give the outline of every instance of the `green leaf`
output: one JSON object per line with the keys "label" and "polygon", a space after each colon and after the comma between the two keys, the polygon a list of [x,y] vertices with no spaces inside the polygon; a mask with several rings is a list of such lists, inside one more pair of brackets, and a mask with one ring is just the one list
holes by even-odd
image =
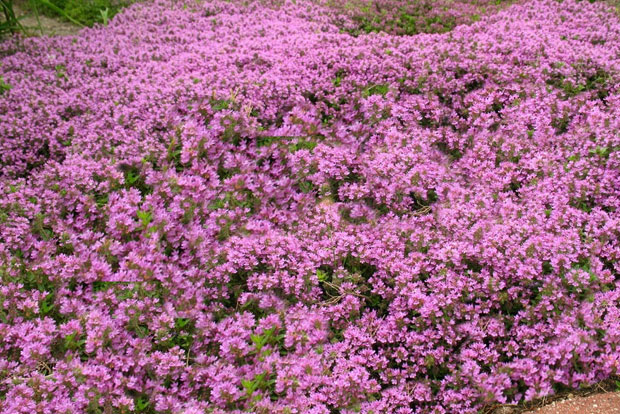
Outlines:
{"label": "green leaf", "polygon": [[254,334],[251,334],[250,336],[253,343],[256,345],[262,344],[263,338],[262,336]]}
{"label": "green leaf", "polygon": [[317,146],[317,142],[312,140],[301,140],[294,144],[290,145],[290,150],[293,152],[304,149],[311,151]]}
{"label": "green leaf", "polygon": [[310,193],[314,188],[314,184],[310,181],[304,180],[299,182],[299,188],[302,193]]}
{"label": "green leaf", "polygon": [[185,328],[191,321],[189,318],[176,318],[175,321],[175,327],[180,330]]}
{"label": "green leaf", "polygon": [[143,227],[146,228],[148,227],[152,220],[152,212],[139,210],[137,213],[137,215],[141,222]]}
{"label": "green leaf", "polygon": [[95,201],[98,207],[101,208],[107,204],[109,200],[109,194],[105,193],[107,194],[100,194],[95,196]]}
{"label": "green leaf", "polygon": [[85,25],[75,19],[69,15],[62,9],[57,6],[51,2],[47,0],[37,0],[37,2],[53,10],[73,23],[81,27],[85,27],[83,26]]}
{"label": "green leaf", "polygon": [[247,380],[243,380],[242,378],[241,383],[244,389],[248,390],[252,389],[253,385],[253,381]]}
{"label": "green leaf", "polygon": [[328,280],[328,275],[325,271],[318,269],[317,269],[316,273],[318,281],[320,282],[324,282]]}
{"label": "green leaf", "polygon": [[150,402],[147,396],[142,396],[138,397],[135,401],[135,405],[137,412],[141,412],[145,411],[150,404]]}
{"label": "green leaf", "polygon": [[6,83],[3,77],[0,77],[0,95],[5,94],[3,93],[9,90],[12,89],[12,85]]}
{"label": "green leaf", "polygon": [[224,99],[217,99],[219,100],[214,100],[210,103],[214,111],[220,111],[229,108],[233,102],[232,100]]}
{"label": "green leaf", "polygon": [[109,17],[109,8],[107,7],[104,9],[102,9],[98,12],[100,12],[100,15],[103,25],[107,26],[108,25]]}
{"label": "green leaf", "polygon": [[378,85],[373,85],[368,87],[362,91],[362,97],[366,98],[372,95],[381,95],[383,96],[387,94],[389,90],[389,85],[385,84],[380,84]]}
{"label": "green leaf", "polygon": [[41,315],[46,316],[50,313],[51,313],[54,308],[55,304],[55,297],[53,293],[49,293],[44,299],[41,303],[40,306]]}
{"label": "green leaf", "polygon": [[126,181],[131,185],[135,183],[140,177],[140,174],[135,171],[131,170],[127,173],[126,177]]}
{"label": "green leaf", "polygon": [[589,151],[590,155],[597,155],[605,159],[609,157],[610,149],[611,148],[598,146],[596,148]]}

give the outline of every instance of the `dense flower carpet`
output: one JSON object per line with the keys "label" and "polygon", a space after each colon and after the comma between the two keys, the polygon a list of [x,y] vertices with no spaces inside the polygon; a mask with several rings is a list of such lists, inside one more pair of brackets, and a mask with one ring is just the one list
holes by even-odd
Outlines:
{"label": "dense flower carpet", "polygon": [[311,0],[178,2],[160,0],[129,6],[109,23],[67,37],[11,38],[0,43],[2,79],[0,92],[0,413],[124,413],[407,414],[474,413],[494,403],[518,403],[614,377],[620,366],[620,19],[609,3],[567,0],[418,2],[415,7],[398,0],[354,3]]}

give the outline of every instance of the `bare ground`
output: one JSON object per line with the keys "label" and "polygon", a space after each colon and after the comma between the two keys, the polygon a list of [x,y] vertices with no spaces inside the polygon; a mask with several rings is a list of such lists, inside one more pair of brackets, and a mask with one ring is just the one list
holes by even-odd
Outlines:
{"label": "bare ground", "polygon": [[530,412],[532,414],[616,414],[620,414],[620,392],[597,394],[585,397],[578,397],[561,401],[555,402]]}
{"label": "bare ground", "polygon": [[616,377],[593,385],[592,386],[574,390],[568,390],[546,397],[541,398],[518,405],[493,405],[482,410],[482,414],[620,414],[620,378]]}
{"label": "bare ground", "polygon": [[63,20],[49,17],[39,14],[38,19],[35,13],[34,13],[18,3],[14,5],[14,10],[16,14],[20,19],[20,23],[27,29],[28,34],[34,35],[55,36],[63,36],[76,34],[81,28],[79,26]]}

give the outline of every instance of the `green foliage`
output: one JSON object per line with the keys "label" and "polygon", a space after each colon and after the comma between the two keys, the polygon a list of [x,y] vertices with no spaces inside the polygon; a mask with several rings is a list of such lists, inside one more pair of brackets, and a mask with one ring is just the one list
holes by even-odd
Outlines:
{"label": "green foliage", "polygon": [[324,282],[329,281],[330,277],[329,273],[326,271],[321,269],[317,269],[316,274],[317,278],[319,282]]}
{"label": "green foliage", "polygon": [[258,136],[256,139],[256,146],[259,147],[266,147],[283,140],[288,139],[288,137],[278,136]]}
{"label": "green foliage", "polygon": [[412,201],[412,209],[415,211],[423,209],[429,207],[438,200],[438,196],[434,189],[428,189],[425,196],[412,192],[409,195]]}
{"label": "green foliage", "polygon": [[429,11],[428,9],[418,6],[419,10],[413,11],[407,11],[403,9],[397,14],[396,18],[388,19],[383,14],[374,14],[370,13],[356,18],[358,27],[352,31],[352,35],[357,35],[360,31],[365,33],[385,31],[391,31],[405,35],[414,35],[420,33],[431,32],[429,33],[438,32],[440,33],[450,31],[456,24],[455,19],[449,16],[425,16]]}
{"label": "green foliage", "polygon": [[[359,1],[347,1],[347,8],[352,10],[356,26],[345,30],[353,36],[357,36],[363,33],[378,32],[386,32],[401,35],[415,35],[421,33],[444,33],[450,31],[459,24],[479,21],[481,17],[488,14],[488,7],[481,4],[477,1],[457,2],[452,1],[420,0],[401,2],[402,6],[397,8],[380,6],[380,2]],[[459,3],[468,3],[476,8],[464,14],[459,12]],[[510,3],[514,0],[494,0],[494,6],[496,7],[503,3]],[[454,8],[455,13],[449,13],[450,8]]]}
{"label": "green foliage", "polygon": [[108,21],[124,7],[130,4],[131,0],[39,0],[35,0],[40,11],[46,15],[56,17],[61,17],[74,23],[79,23],[90,27],[96,23],[102,23],[107,25]]}
{"label": "green foliage", "polygon": [[134,398],[135,413],[145,414],[150,413],[154,413],[155,411],[153,406],[148,395],[142,393],[138,395]]}
{"label": "green foliage", "polygon": [[111,288],[115,287],[118,283],[119,282],[109,281],[95,281],[91,284],[94,292],[99,292],[106,291]]}
{"label": "green foliage", "polygon": [[261,208],[261,201],[251,190],[245,189],[234,192],[226,192],[222,197],[213,200],[208,204],[207,209],[213,211],[226,208],[229,209],[241,208],[248,209],[250,214],[256,213]]}
{"label": "green foliage", "polygon": [[101,394],[97,391],[95,391],[95,395],[89,400],[89,403],[86,409],[86,413],[89,414],[101,414],[103,413],[103,409],[100,403]]}
{"label": "green foliage", "polygon": [[[25,270],[20,274],[15,276],[10,276],[9,273],[0,273],[2,284],[11,283],[21,283],[26,290],[38,290],[41,292],[50,292],[54,290],[54,285],[52,281],[50,281],[48,276],[41,272]],[[16,256],[21,256],[21,252],[17,252]]]}
{"label": "green foliage", "polygon": [[140,210],[137,212],[137,216],[140,221],[142,229],[147,231],[151,231],[152,228],[149,228],[149,224],[151,223],[153,217],[151,211],[144,211]]}
{"label": "green foliage", "polygon": [[[16,16],[13,7],[13,0],[0,0],[0,8],[2,12],[2,20],[0,20],[0,37],[9,34],[15,33],[21,31],[23,33],[24,29],[19,20]],[[0,85],[0,91],[4,92],[4,88]],[[4,82],[2,79],[2,85]]]}
{"label": "green foliage", "polygon": [[31,8],[33,8],[36,14],[38,19],[39,10],[50,10],[58,15],[75,24],[79,26],[84,26],[79,20],[77,20],[60,7],[53,2],[53,0],[30,0],[29,4]]}
{"label": "green foliage", "polygon": [[54,300],[55,302],[55,297],[54,293],[48,293],[45,297],[40,303],[40,314],[44,317],[50,314],[54,309],[55,305]]}
{"label": "green foliage", "polygon": [[387,94],[389,90],[389,85],[385,84],[379,84],[375,85],[372,85],[368,87],[362,91],[362,97],[366,98],[367,97],[373,95],[379,95],[383,96]]}
{"label": "green foliage", "polygon": [[241,172],[239,168],[225,168],[223,164],[219,163],[221,164],[218,167],[217,172],[218,178],[222,181],[232,177],[233,176]]}
{"label": "green foliage", "polygon": [[193,319],[185,318],[175,318],[174,327],[170,330],[168,338],[162,341],[157,344],[157,350],[166,351],[177,346],[187,353],[193,344],[195,331],[195,322]]}
{"label": "green foliage", "polygon": [[295,144],[291,144],[289,147],[290,151],[293,152],[304,149],[311,151],[316,147],[317,143],[316,141],[310,140],[300,140]]}
{"label": "green foliage", "polygon": [[109,194],[105,193],[96,193],[94,197],[95,201],[96,204],[98,208],[103,208],[108,203],[109,199]]}
{"label": "green foliage", "polygon": [[107,7],[104,9],[100,10],[100,16],[103,24],[107,26],[107,25],[109,21],[109,8]]}
{"label": "green foliage", "polygon": [[584,195],[579,195],[581,196],[571,198],[569,204],[573,207],[578,209],[586,213],[590,213],[596,204],[592,198]]}
{"label": "green foliage", "polygon": [[212,109],[215,111],[221,111],[227,109],[228,109],[232,106],[233,102],[232,100],[228,99],[213,99],[211,102]]}
{"label": "green foliage", "polygon": [[176,318],[175,320],[174,335],[172,341],[173,346],[178,346],[188,352],[193,342],[195,328],[193,320],[186,318]]}
{"label": "green foliage", "polygon": [[[38,21],[39,13],[48,16],[61,18],[79,26],[92,26],[96,23],[108,24],[109,20],[123,8],[134,2],[136,0],[29,0],[23,5],[28,9],[34,13]],[[25,28],[21,24],[15,13],[13,0],[0,0],[0,37],[5,35],[19,32],[28,34]],[[1,82],[0,84],[0,95],[3,88]]]}
{"label": "green foliage", "polygon": [[306,180],[300,180],[298,184],[299,189],[301,192],[306,194],[312,192],[315,188],[314,184],[310,181]]}
{"label": "green foliage", "polygon": [[166,159],[174,166],[176,171],[179,172],[183,170],[184,166],[181,161],[182,147],[181,139],[180,135],[180,131],[181,130],[177,129],[177,136],[173,137],[169,145],[168,144]]}
{"label": "green foliage", "polygon": [[241,380],[241,384],[244,389],[246,393],[245,398],[252,401],[260,400],[260,396],[254,396],[255,391],[262,391],[273,392],[275,385],[275,380],[268,372],[264,372],[256,375],[252,380]]}
{"label": "green foliage", "polygon": [[85,352],[85,347],[86,339],[80,336],[77,332],[74,332],[64,337],[63,342],[63,348],[66,350],[80,351]]}
{"label": "green foliage", "polygon": [[[0,284],[4,285],[11,283],[21,284],[24,291],[38,291],[44,294],[39,301],[39,318],[47,317],[51,318],[57,322],[62,322],[67,319],[60,313],[60,309],[56,302],[56,297],[57,285],[45,274],[39,271],[34,271],[22,268],[19,273],[12,275],[5,271],[0,266]],[[3,322],[8,323],[10,319],[18,315],[10,316],[10,313],[5,313],[1,306],[1,294],[0,297],[0,318]],[[35,314],[20,313],[18,317],[24,317],[31,320]],[[15,251],[16,256],[22,258],[23,253],[20,251]]]}
{"label": "green foliage", "polygon": [[593,156],[597,156],[604,160],[607,160],[612,152],[615,152],[620,151],[620,147],[616,147],[610,146],[606,147],[598,146],[596,148],[592,149],[589,151],[589,155]]}
{"label": "green foliage", "polygon": [[[457,161],[461,159],[463,157],[464,153],[458,148],[454,148],[448,145],[447,143],[443,142],[437,142],[435,145],[441,152],[445,154],[449,157],[451,161]],[[501,158],[501,154],[499,154],[500,156]]]}
{"label": "green foliage", "polygon": [[[549,73],[549,77],[546,82],[550,86],[560,89],[563,93],[565,99],[572,98],[581,93],[591,91],[595,92],[598,99],[605,100],[609,94],[609,90],[610,86],[613,81],[611,74],[602,67],[596,67],[592,70],[591,63],[586,61],[580,61],[572,65],[579,80],[577,83],[573,80],[566,79],[565,75],[558,71],[553,71]],[[560,69],[567,65],[563,62],[556,62],[553,69]]]}
{"label": "green foliage", "polygon": [[135,400],[135,405],[137,413],[138,412],[144,412],[149,405],[150,403],[148,399],[149,398],[140,397]]}
{"label": "green foliage", "polygon": [[143,195],[150,194],[152,191],[152,187],[146,184],[145,179],[141,172],[140,168],[123,164],[120,167],[124,174],[125,184],[125,189],[134,188],[139,190]]}
{"label": "green foliage", "polygon": [[[4,78],[0,76],[0,95],[2,95],[7,91],[11,89],[12,89],[12,85],[9,84],[5,82]],[[2,28],[1,30],[0,28],[0,34],[1,32]]]}
{"label": "green foliage", "polygon": [[45,224],[45,215],[41,214],[42,213],[37,213],[34,218],[32,225],[32,233],[38,235],[42,240],[46,241],[50,240],[53,236],[53,230],[50,226]]}
{"label": "green foliage", "polygon": [[231,237],[231,232],[232,222],[228,218],[220,225],[220,229],[216,235],[216,239],[221,242],[223,242],[227,240]]}
{"label": "green foliage", "polygon": [[551,125],[555,130],[556,134],[559,135],[563,134],[567,132],[571,121],[571,118],[566,114],[565,113],[562,117],[558,117],[553,119],[552,118]]}
{"label": "green foliage", "polygon": [[280,346],[284,338],[284,333],[276,334],[276,327],[272,327],[264,331],[261,335],[255,334],[251,334],[251,340],[254,345],[254,352],[259,358],[262,361],[269,355],[273,352],[273,350],[265,347],[268,345]]}

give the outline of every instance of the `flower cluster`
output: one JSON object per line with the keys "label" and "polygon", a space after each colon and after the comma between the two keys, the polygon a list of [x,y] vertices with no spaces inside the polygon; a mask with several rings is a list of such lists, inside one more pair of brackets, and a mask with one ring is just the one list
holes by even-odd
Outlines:
{"label": "flower cluster", "polygon": [[339,2],[323,0],[322,4],[327,5],[331,10],[330,16],[333,22],[348,32],[354,35],[366,32],[377,32],[381,31],[394,34],[411,35],[422,33],[441,33],[449,31],[458,25],[471,23],[479,20],[481,15],[490,14],[514,0],[419,0],[415,1],[403,0],[350,0]]}
{"label": "flower cluster", "polygon": [[[0,413],[333,413],[474,413],[486,404],[521,402],[618,375],[620,363],[620,20],[605,3],[534,0],[493,8],[444,34],[352,33],[355,14],[339,14],[339,5],[311,0],[185,2],[158,0],[129,7],[104,27],[86,28],[73,37],[10,39],[0,44],[5,87],[0,96]],[[462,2],[465,17],[484,3]],[[381,8],[398,11],[400,2],[390,1]]]}

